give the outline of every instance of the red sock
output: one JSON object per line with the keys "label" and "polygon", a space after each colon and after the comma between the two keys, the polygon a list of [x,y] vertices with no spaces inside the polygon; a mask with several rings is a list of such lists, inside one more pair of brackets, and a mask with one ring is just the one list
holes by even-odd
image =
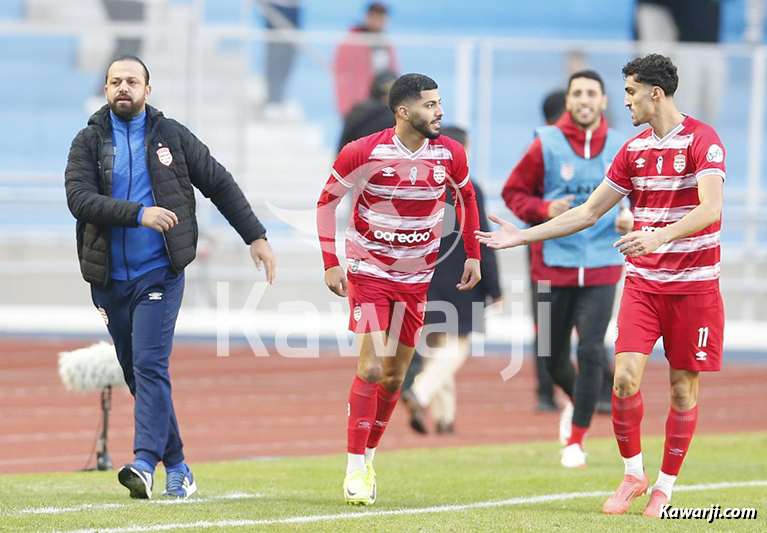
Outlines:
{"label": "red sock", "polygon": [[568,440],[567,445],[578,444],[583,448],[583,441],[587,432],[589,428],[585,427],[578,426],[573,424],[570,438]]}
{"label": "red sock", "polygon": [[367,448],[375,448],[377,447],[391,417],[400,395],[400,391],[392,392],[378,384],[377,393],[377,409],[374,423],[369,435],[367,443]]}
{"label": "red sock", "polygon": [[641,438],[640,434],[641,426],[644,410],[642,397],[640,392],[632,396],[624,398],[618,398],[613,391],[612,398],[612,419],[615,435],[621,455],[625,458],[633,457],[641,453]]}
{"label": "red sock", "polygon": [[347,449],[348,453],[357,454],[364,454],[366,445],[376,414],[377,403],[376,392],[377,385],[365,381],[356,375],[350,391],[348,406],[348,426]]}
{"label": "red sock", "polygon": [[679,472],[689,447],[696,427],[698,411],[696,406],[691,409],[686,411],[678,411],[671,407],[666,424],[666,436],[664,453],[661,470],[666,474],[670,475],[677,476]]}

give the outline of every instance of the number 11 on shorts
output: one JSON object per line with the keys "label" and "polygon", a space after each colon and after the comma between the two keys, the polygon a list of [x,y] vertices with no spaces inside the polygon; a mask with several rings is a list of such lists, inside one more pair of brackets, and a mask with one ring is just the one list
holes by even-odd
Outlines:
{"label": "number 11 on shorts", "polygon": [[698,329],[699,336],[698,343],[697,347],[701,348],[706,347],[709,333],[709,328],[707,327],[702,327]]}

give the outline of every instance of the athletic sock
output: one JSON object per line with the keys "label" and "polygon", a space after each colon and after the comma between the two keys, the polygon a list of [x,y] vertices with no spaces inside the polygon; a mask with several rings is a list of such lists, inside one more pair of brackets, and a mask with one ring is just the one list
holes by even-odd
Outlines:
{"label": "athletic sock", "polygon": [[387,426],[400,395],[400,390],[394,392],[390,391],[379,384],[377,387],[377,404],[375,416],[375,420],[371,429],[367,442],[367,448],[376,448]]}
{"label": "athletic sock", "polygon": [[155,469],[155,467],[151,465],[151,464],[144,460],[138,458],[134,460],[133,464],[139,468],[140,470],[147,471],[154,473]]}
{"label": "athletic sock", "polygon": [[691,409],[686,411],[678,411],[671,407],[666,424],[666,436],[661,471],[671,476],[677,476],[681,468],[682,464],[690,445],[696,427],[698,411],[696,406]]}
{"label": "athletic sock", "polygon": [[348,453],[346,474],[348,474],[354,470],[361,470],[366,471],[365,458],[365,454],[358,454]]}
{"label": "athletic sock", "polygon": [[572,428],[571,435],[567,442],[567,446],[574,444],[579,444],[582,450],[583,447],[583,441],[587,432],[589,428],[585,427],[578,426],[573,423]]}
{"label": "athletic sock", "polygon": [[348,404],[348,416],[347,449],[348,453],[364,457],[365,448],[376,416],[377,402],[376,393],[377,385],[363,380],[359,376],[355,376],[350,392]]}
{"label": "athletic sock", "polygon": [[190,472],[189,471],[189,467],[182,461],[181,462],[174,464],[170,465],[166,465],[165,468],[166,472],[178,471],[182,471],[186,473]]}
{"label": "athletic sock", "polygon": [[368,462],[372,463],[374,460],[375,455],[376,451],[377,448],[372,448],[366,447],[365,452],[365,461]]}
{"label": "athletic sock", "polygon": [[642,453],[641,452],[635,456],[627,458],[623,457],[624,463],[624,475],[631,475],[638,479],[642,479],[644,474],[644,470]]}
{"label": "athletic sock", "polygon": [[673,486],[678,476],[667,474],[660,470],[657,480],[655,484],[652,488],[652,490],[661,490],[670,500],[673,490]]}
{"label": "athletic sock", "polygon": [[615,435],[622,458],[632,458],[641,453],[641,423],[644,411],[641,391],[632,396],[624,398],[619,398],[613,391],[612,400],[612,419]]}

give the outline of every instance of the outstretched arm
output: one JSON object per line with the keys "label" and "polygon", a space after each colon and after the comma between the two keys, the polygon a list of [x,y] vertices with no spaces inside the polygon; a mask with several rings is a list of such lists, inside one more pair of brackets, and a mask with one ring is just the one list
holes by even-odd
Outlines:
{"label": "outstretched arm", "polygon": [[637,257],[653,253],[662,245],[672,241],[684,238],[698,232],[719,220],[721,215],[723,191],[723,181],[720,175],[710,174],[700,178],[698,182],[698,193],[700,204],[679,220],[655,231],[634,231],[625,235],[615,243],[614,247],[620,247],[620,252],[628,256]]}
{"label": "outstretched arm", "polygon": [[475,232],[479,242],[495,249],[503,249],[545,240],[566,236],[577,232],[594,225],[597,220],[621,200],[624,196],[603,182],[592,194],[585,203],[567,211],[545,223],[522,230],[512,224],[490,214],[489,219],[501,225],[501,229],[494,232]]}

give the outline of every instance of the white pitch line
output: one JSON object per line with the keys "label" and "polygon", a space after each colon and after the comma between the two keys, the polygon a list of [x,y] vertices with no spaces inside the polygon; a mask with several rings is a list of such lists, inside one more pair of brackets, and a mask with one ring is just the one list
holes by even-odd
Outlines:
{"label": "white pitch line", "polygon": [[[0,516],[35,515],[59,514],[84,511],[119,508],[131,506],[134,504],[124,503],[109,503],[105,504],[85,504],[69,507],[37,507],[27,508],[2,514]],[[149,500],[144,504],[161,505],[170,505],[204,503],[214,501],[244,499],[262,498],[264,494],[233,493],[221,495],[204,498],[175,499],[161,500]]]}
{"label": "white pitch line", "polygon": [[[148,526],[131,526],[108,529],[86,529],[62,531],[58,533],[138,533],[184,529],[198,529],[305,523],[387,516],[394,516],[428,514],[531,504],[586,498],[610,496],[613,492],[601,491],[565,493],[514,498],[500,501],[491,501],[429,507],[365,512],[349,512],[333,514],[300,516],[277,519],[204,521],[188,523],[163,524]],[[728,488],[760,486],[767,486],[767,479],[743,482],[729,482],[693,485],[675,487],[674,491],[701,491]]]}

